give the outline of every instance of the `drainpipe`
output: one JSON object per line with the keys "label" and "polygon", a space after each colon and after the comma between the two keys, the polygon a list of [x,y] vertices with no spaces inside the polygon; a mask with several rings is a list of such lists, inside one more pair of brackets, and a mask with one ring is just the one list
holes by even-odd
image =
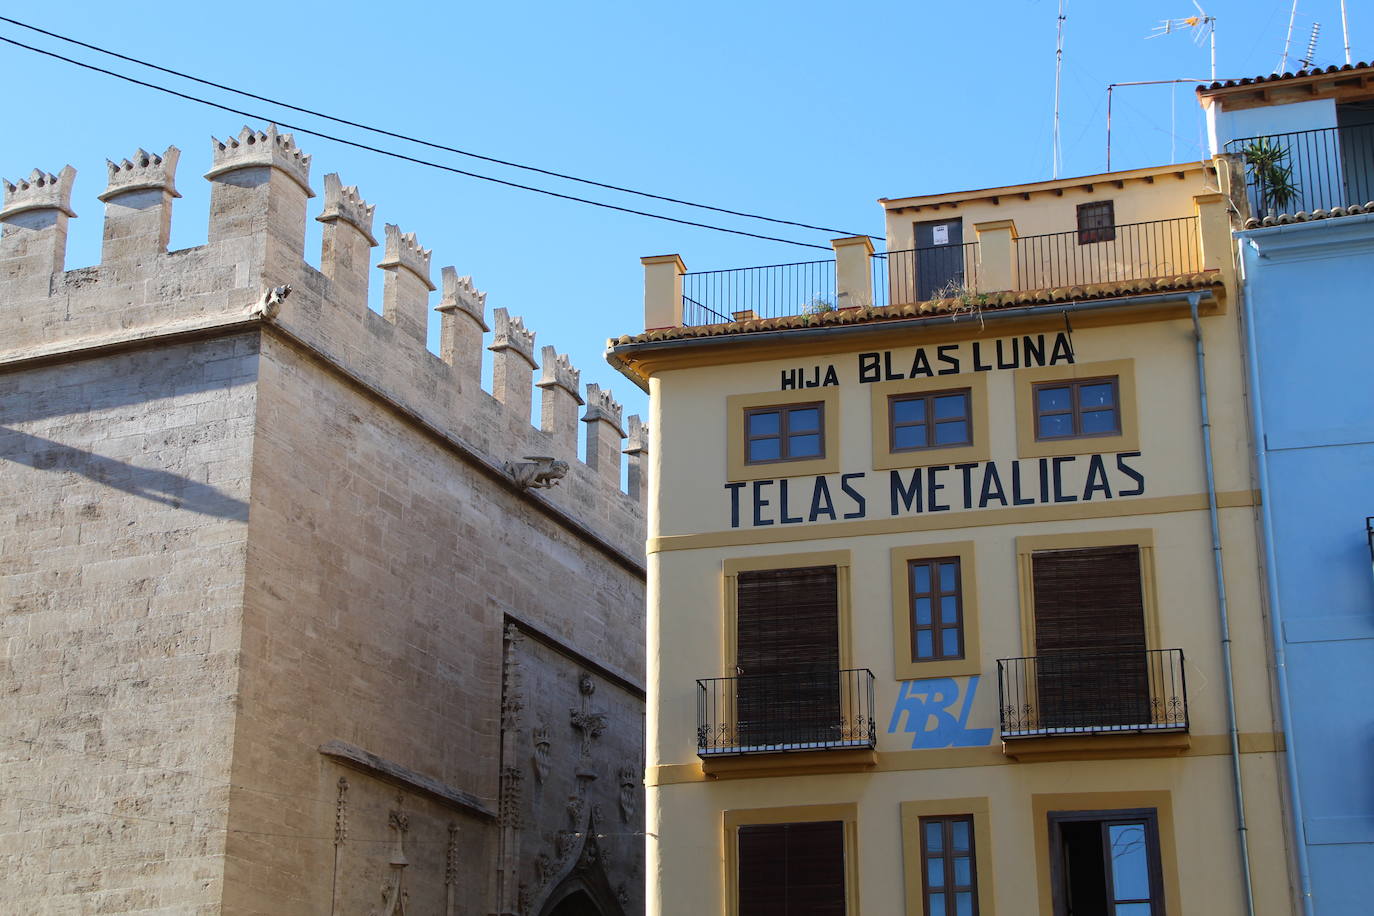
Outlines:
{"label": "drainpipe", "polygon": [[1195,338],[1202,435],[1216,587],[1227,707],[1227,719],[1239,848],[1247,916],[1254,916],[1255,909],[1248,843],[1235,698],[1227,594],[1224,576],[1206,378],[1204,345],[1198,310],[1200,295],[1191,292],[1188,297]]}
{"label": "drainpipe", "polygon": [[[1292,736],[1292,713],[1286,665],[1286,654],[1277,570],[1261,392],[1259,380],[1258,351],[1254,314],[1248,313],[1249,302],[1243,297],[1241,303],[1244,328],[1252,433],[1260,496],[1263,557],[1281,730],[1285,737],[1285,777],[1289,798],[1301,903],[1304,916],[1314,916],[1315,912],[1307,844],[1305,839],[1304,812],[1298,774],[1298,759]],[[1239,260],[1244,285],[1245,258]]]}

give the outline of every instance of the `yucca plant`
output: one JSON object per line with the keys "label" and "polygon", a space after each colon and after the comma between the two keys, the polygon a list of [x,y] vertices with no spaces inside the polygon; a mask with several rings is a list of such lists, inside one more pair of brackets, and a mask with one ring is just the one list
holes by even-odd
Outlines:
{"label": "yucca plant", "polygon": [[1282,212],[1301,195],[1301,188],[1293,179],[1291,166],[1288,162],[1288,151],[1269,138],[1258,138],[1243,148],[1241,152],[1254,182],[1259,188],[1261,206],[1272,212]]}

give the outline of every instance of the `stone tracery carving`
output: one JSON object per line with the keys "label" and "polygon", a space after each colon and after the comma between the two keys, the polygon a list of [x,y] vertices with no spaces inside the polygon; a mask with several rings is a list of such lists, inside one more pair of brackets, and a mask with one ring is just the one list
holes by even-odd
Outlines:
{"label": "stone tracery carving", "polygon": [[532,758],[533,773],[537,784],[542,785],[548,777],[551,766],[551,743],[549,739],[549,730],[546,725],[534,729],[533,736],[534,752]]}
{"label": "stone tracery carving", "polygon": [[618,772],[619,794],[619,807],[622,823],[630,823],[636,811],[636,800],[639,777],[636,767],[627,765],[620,768]]}

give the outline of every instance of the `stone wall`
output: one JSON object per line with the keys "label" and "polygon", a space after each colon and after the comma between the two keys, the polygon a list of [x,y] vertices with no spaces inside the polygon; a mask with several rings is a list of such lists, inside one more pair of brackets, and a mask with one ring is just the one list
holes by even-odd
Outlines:
{"label": "stone wall", "polygon": [[[0,711],[0,898],[25,901],[26,912],[383,913],[479,914],[540,912],[531,884],[537,843],[511,857],[512,827],[544,838],[567,825],[563,807],[513,810],[502,764],[519,729],[503,728],[503,632],[512,618],[541,633],[545,652],[526,666],[560,698],[576,671],[594,670],[616,712],[594,746],[613,750],[616,770],[642,761],[644,434],[631,417],[631,495],[620,490],[621,408],[558,354],[503,308],[488,328],[484,293],[450,267],[440,271],[441,353],[425,350],[431,256],[414,237],[388,224],[381,263],[384,313],[368,310],[373,207],[332,175],[325,177],[319,269],[303,260],[310,162],[288,135],[248,130],[212,145],[209,244],[167,253],[178,151],[111,162],[101,264],[67,271],[64,256],[73,169],[6,184],[0,236],[0,569],[0,692],[15,699]],[[614,896],[643,873],[637,841],[606,880]],[[568,741],[554,755],[558,772],[577,770],[583,748]],[[530,425],[530,405],[541,361],[542,429]],[[484,348],[494,355],[493,393],[480,389]],[[552,471],[558,486],[528,489],[530,470]],[[555,462],[527,469],[525,455],[551,456]]]}

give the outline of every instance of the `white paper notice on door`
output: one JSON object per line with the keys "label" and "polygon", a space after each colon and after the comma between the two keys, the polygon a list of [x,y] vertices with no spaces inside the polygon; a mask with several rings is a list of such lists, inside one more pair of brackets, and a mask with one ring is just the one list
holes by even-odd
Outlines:
{"label": "white paper notice on door", "polygon": [[949,243],[949,229],[948,225],[937,225],[932,227],[933,238],[932,245],[945,245]]}

